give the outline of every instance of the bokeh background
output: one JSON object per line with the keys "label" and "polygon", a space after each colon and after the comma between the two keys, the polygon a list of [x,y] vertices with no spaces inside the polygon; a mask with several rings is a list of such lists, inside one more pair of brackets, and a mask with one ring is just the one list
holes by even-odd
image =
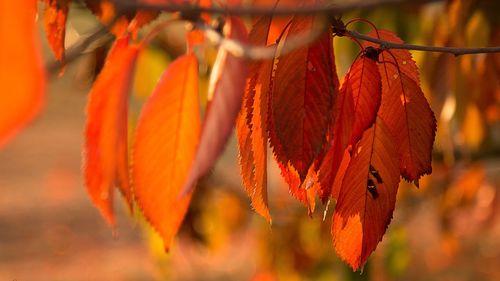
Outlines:
{"label": "bokeh background", "polygon": [[[271,166],[269,195],[273,226],[269,225],[253,211],[242,187],[237,164],[237,151],[234,138],[214,169],[199,185],[182,229],[170,253],[164,253],[161,241],[144,222],[139,213],[130,214],[121,198],[115,198],[118,221],[116,229],[108,227],[86,195],[81,173],[81,158],[86,98],[92,82],[101,67],[109,45],[102,39],[65,68],[63,76],[54,75],[50,78],[47,104],[41,115],[11,143],[0,152],[0,280],[338,280],[500,280],[500,54],[455,57],[451,55],[435,53],[412,53],[420,68],[422,85],[439,122],[433,161],[433,174],[422,179],[420,189],[404,182],[400,186],[394,217],[383,240],[369,260],[362,273],[351,271],[334,253],[330,233],[330,220],[333,207],[320,207],[310,218],[305,209],[292,199],[275,166]],[[370,20],[380,28],[393,30],[408,43],[471,47],[500,45],[500,2],[493,0],[464,0],[460,1],[434,1],[425,5],[419,1],[356,11],[343,15],[344,20],[360,17]],[[131,130],[144,102],[162,72],[171,60],[184,51],[183,25],[174,25],[165,30],[140,58],[131,99]],[[72,6],[67,29],[67,46],[71,45],[94,30],[100,24],[92,14],[77,3]],[[343,76],[360,48],[347,38],[335,38],[335,52],[339,75]],[[202,92],[206,92],[207,78],[216,53],[213,48],[198,50],[201,60],[200,77]],[[46,61],[53,61],[40,25]],[[351,27],[362,32],[370,31],[366,25],[356,24]]]}

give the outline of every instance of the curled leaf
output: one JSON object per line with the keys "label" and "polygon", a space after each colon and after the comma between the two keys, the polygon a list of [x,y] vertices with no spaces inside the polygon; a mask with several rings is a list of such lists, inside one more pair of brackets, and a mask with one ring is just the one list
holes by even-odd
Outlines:
{"label": "curled leaf", "polygon": [[93,202],[110,224],[114,224],[114,217],[112,207],[113,186],[118,186],[126,198],[131,208],[132,200],[129,184],[127,155],[128,151],[127,140],[128,136],[127,132],[128,124],[127,118],[128,106],[128,98],[136,60],[139,52],[139,47],[128,43],[129,37],[122,37],[117,40],[110,51],[103,69],[97,78],[89,95],[87,107],[87,119],[85,135],[84,158],[84,175],[87,189]]}
{"label": "curled leaf", "polygon": [[[269,213],[267,198],[267,130],[268,108],[268,101],[270,82],[274,60],[269,61],[253,62],[250,66],[243,101],[237,120],[236,130],[238,139],[240,171],[243,179],[243,184],[250,198],[255,211],[271,222],[271,217]],[[271,21],[270,17],[262,17],[255,23],[250,32],[249,36],[249,40],[252,44],[259,45],[265,45]]]}

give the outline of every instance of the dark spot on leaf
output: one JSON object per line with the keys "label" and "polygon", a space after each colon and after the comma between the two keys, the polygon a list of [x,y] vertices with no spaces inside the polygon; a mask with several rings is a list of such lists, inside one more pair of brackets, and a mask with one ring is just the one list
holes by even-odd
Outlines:
{"label": "dark spot on leaf", "polygon": [[378,184],[382,184],[383,182],[383,181],[380,175],[376,169],[371,165],[370,164],[369,169],[370,172],[377,181]]}
{"label": "dark spot on leaf", "polygon": [[368,179],[367,184],[367,188],[371,195],[373,199],[377,199],[379,195],[377,190],[375,184],[372,179]]}

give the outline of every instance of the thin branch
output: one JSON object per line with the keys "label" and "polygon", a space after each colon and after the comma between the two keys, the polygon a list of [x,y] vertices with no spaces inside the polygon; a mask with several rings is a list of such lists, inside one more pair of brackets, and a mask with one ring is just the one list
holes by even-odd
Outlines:
{"label": "thin branch", "polygon": [[92,44],[96,41],[108,35],[106,42],[111,40],[113,36],[109,36],[108,26],[101,26],[100,28],[92,33],[88,36],[73,45],[65,51],[65,55],[62,61],[55,61],[48,63],[46,69],[47,69],[47,73],[52,74],[56,73],[65,65],[71,62],[76,59]]}
{"label": "thin branch", "polygon": [[409,3],[423,4],[433,2],[440,2],[444,0],[424,0],[420,1],[394,0],[361,1],[353,3],[305,6],[283,7],[276,7],[274,10],[272,6],[266,7],[258,7],[253,6],[247,7],[236,6],[218,7],[216,6],[206,7],[195,5],[169,3],[161,4],[147,3],[125,0],[112,0],[121,11],[133,11],[137,9],[171,12],[177,12],[191,14],[203,13],[214,14],[221,14],[237,16],[278,16],[301,15],[327,14],[331,15],[336,14],[340,14],[354,10],[361,9],[366,9],[385,5]]}
{"label": "thin branch", "polygon": [[428,46],[409,44],[388,42],[388,41],[383,40],[369,36],[352,31],[347,31],[345,35],[354,38],[379,44],[382,49],[402,49],[418,51],[434,52],[447,53],[452,54],[456,56],[470,54],[495,53],[500,53],[500,46],[486,47],[471,48],[451,47],[446,47]]}

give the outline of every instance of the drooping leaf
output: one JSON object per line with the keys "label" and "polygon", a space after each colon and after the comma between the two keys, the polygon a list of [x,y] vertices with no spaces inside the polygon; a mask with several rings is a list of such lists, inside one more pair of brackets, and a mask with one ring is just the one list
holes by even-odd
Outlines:
{"label": "drooping leaf", "polygon": [[377,118],[376,124],[365,132],[360,140],[353,150],[353,155],[343,179],[333,218],[332,229],[333,242],[338,255],[344,260],[355,270],[361,268],[381,240],[392,218],[399,181],[399,166],[396,148],[390,132],[382,119]]}
{"label": "drooping leaf", "polygon": [[[271,223],[271,217],[269,213],[267,198],[267,130],[268,108],[268,95],[270,82],[274,60],[269,61],[252,62],[249,68],[249,72],[242,104],[237,120],[236,130],[238,139],[240,171],[243,179],[243,184],[248,194],[252,201],[252,205],[256,211]],[[249,43],[256,45],[265,45],[271,21],[271,17],[261,17],[254,25],[249,34]]]}
{"label": "drooping leaf", "polygon": [[0,46],[0,85],[2,85],[2,92],[0,96],[0,147],[6,144],[14,135],[37,115],[44,102],[45,74],[35,20],[37,11],[36,7],[37,1],[31,0],[29,1],[0,1],[0,38],[2,42]]}
{"label": "drooping leaf", "polygon": [[[250,100],[251,106],[242,106],[240,113],[237,120],[237,132],[239,148],[239,158],[240,168],[245,188],[252,201],[252,205],[256,211],[270,222],[271,218],[269,212],[267,200],[267,116],[268,102],[269,82],[272,66],[272,62],[265,61],[259,64],[261,66],[254,69],[257,75],[254,86],[247,85],[243,102],[243,104]],[[251,123],[247,123],[247,118],[249,118]]]}
{"label": "drooping leaf", "polygon": [[199,98],[198,93],[198,66],[196,58],[192,53],[176,59],[163,74],[156,88],[145,104],[138,122],[133,153],[133,178],[134,186],[133,190],[137,203],[152,226],[156,229],[163,239],[165,248],[168,250],[186,214],[192,193],[182,198],[177,197],[185,181],[194,158],[200,132]]}
{"label": "drooping leaf", "polygon": [[135,64],[140,48],[135,45],[129,45],[129,38],[125,36],[117,40],[110,51],[103,69],[94,84],[88,98],[84,153],[84,175],[87,189],[93,202],[110,224],[114,224],[114,218],[112,204],[113,186],[118,186],[127,200],[131,208],[132,200],[129,184],[127,153],[128,149],[127,140],[127,126],[128,98]]}
{"label": "drooping leaf", "polygon": [[[382,51],[379,57],[379,70],[382,82],[382,99],[385,100],[379,110],[379,115],[386,123],[390,131],[394,135],[399,154],[401,175],[408,181],[413,181],[418,187],[418,180],[423,175],[431,173],[432,169],[431,165],[432,149],[436,131],[436,119],[419,85],[418,69],[408,50],[391,50]],[[382,39],[398,43],[403,42],[391,32],[380,30],[379,35]],[[366,46],[373,46],[373,44],[366,44]],[[371,36],[377,36],[372,32]]]}
{"label": "drooping leaf", "polygon": [[64,43],[65,39],[66,23],[68,14],[69,6],[69,0],[45,0],[44,20],[45,32],[46,32],[48,41],[57,60],[62,60],[64,55]]}
{"label": "drooping leaf", "polygon": [[385,106],[381,106],[379,115],[389,127],[390,132],[394,135],[399,154],[401,175],[406,179],[410,181],[414,181],[418,187],[418,179],[423,175],[431,173],[432,169],[431,164],[432,152],[432,148],[435,137],[436,127],[436,120],[432,111],[421,89],[414,81],[404,74],[397,76],[394,69],[391,72],[392,65],[384,65],[389,73],[394,73],[390,76],[389,89],[383,89],[383,98],[388,100]]}
{"label": "drooping leaf", "polygon": [[325,202],[329,199],[330,195],[337,199],[339,189],[332,189],[333,184],[343,158],[344,151],[349,145],[354,146],[361,137],[363,132],[374,123],[381,100],[381,78],[375,61],[365,56],[357,58],[346,75],[335,105],[333,110],[336,114],[333,132],[332,146],[327,153],[320,167],[319,176],[321,187],[320,198]]}
{"label": "drooping leaf", "polygon": [[[304,189],[300,188],[307,176],[314,161],[320,162],[321,155],[326,139],[326,134],[331,120],[333,103],[338,91],[338,81],[333,57],[332,34],[328,29],[317,41],[310,45],[293,51],[279,57],[273,83],[274,87],[270,100],[269,132],[271,145],[275,156],[282,170],[282,174],[289,185],[293,195],[299,199],[306,198]],[[283,45],[286,49],[288,37],[306,33],[317,27],[317,18],[305,17],[294,17],[284,41]],[[293,179],[295,173],[287,168],[292,166],[299,178]],[[292,186],[298,182],[300,186]]]}
{"label": "drooping leaf", "polygon": [[[235,124],[236,118],[240,109],[245,88],[246,77],[248,69],[248,62],[243,58],[235,56],[223,48],[220,48],[211,74],[208,93],[210,102],[207,109],[203,122],[201,135],[195,158],[185,185],[181,193],[184,195],[193,189],[196,181],[210,169],[219,156],[223,151]],[[243,42],[247,42],[247,32],[242,20],[235,17],[229,17],[225,27],[227,37]]]}

